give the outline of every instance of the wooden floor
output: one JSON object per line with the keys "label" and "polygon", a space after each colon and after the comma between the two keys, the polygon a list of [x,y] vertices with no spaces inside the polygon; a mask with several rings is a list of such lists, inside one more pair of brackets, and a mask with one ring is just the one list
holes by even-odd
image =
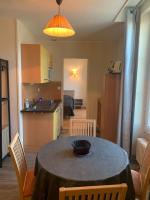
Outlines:
{"label": "wooden floor", "polygon": [[[18,186],[15,172],[14,172],[10,158],[11,157],[7,157],[3,162],[3,166],[4,167],[0,168],[0,200],[19,200]],[[36,153],[26,152],[26,157],[29,168],[33,168],[34,166],[35,161]],[[75,109],[75,114],[74,118],[86,118],[86,110],[84,109],[77,109],[76,111]],[[70,119],[65,119],[64,122],[63,128],[69,132],[69,125]]]}
{"label": "wooden floor", "polygon": [[[0,168],[0,200],[19,200],[18,186],[17,183],[16,175],[13,169],[12,164],[10,158],[11,157],[7,157],[3,162],[3,166],[4,167]],[[29,167],[29,168],[33,168],[34,166],[36,153],[26,153],[27,162]]]}
{"label": "wooden floor", "polygon": [[[10,158],[11,157],[7,157],[3,162],[3,168],[0,168],[0,200],[19,200],[18,186],[17,183],[15,172],[14,172]],[[34,167],[36,154],[35,152],[26,152],[26,157],[29,168],[33,168]],[[76,118],[85,118],[86,116],[86,110],[76,110],[75,117]],[[69,119],[65,120],[64,121],[64,130],[69,130]],[[135,162],[132,166],[133,169],[137,168],[137,164]]]}
{"label": "wooden floor", "polygon": [[[10,157],[8,157],[4,160],[3,164],[3,168],[0,168],[0,200],[19,200],[19,198],[18,187],[15,173],[12,167],[12,163],[11,162]],[[33,168],[35,163],[35,161],[36,153],[26,152],[26,157],[29,168]],[[137,169],[137,167],[138,167],[136,162],[132,163],[134,164],[131,164],[132,169]]]}

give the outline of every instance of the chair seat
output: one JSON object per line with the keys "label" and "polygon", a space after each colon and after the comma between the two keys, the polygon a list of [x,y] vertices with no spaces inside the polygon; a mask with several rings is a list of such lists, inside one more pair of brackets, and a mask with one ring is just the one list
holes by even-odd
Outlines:
{"label": "chair seat", "polygon": [[136,195],[140,196],[141,194],[141,177],[140,173],[134,170],[131,170],[132,178],[135,191]]}
{"label": "chair seat", "polygon": [[34,171],[32,170],[28,171],[27,172],[25,178],[24,186],[23,191],[23,193],[24,197],[28,197],[32,196],[34,186],[35,180]]}

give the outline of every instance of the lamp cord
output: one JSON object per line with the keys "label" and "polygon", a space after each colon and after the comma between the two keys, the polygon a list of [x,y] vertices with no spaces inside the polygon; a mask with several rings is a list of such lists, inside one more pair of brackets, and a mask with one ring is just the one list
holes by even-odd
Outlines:
{"label": "lamp cord", "polygon": [[58,5],[58,15],[61,15],[60,9],[60,5]]}

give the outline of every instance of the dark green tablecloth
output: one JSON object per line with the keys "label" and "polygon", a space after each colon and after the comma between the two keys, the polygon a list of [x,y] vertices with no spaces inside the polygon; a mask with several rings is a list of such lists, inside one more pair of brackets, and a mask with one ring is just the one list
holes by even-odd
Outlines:
{"label": "dark green tablecloth", "polygon": [[[44,146],[39,152],[37,156],[35,168],[36,182],[32,200],[59,200],[59,187],[69,187],[78,186],[95,185],[108,184],[127,183],[128,187],[127,196],[127,200],[135,199],[134,191],[127,153],[121,148],[117,145],[110,142],[106,140],[94,137],[65,137],[59,139]],[[88,140],[91,144],[91,148],[89,154],[85,156],[76,156],[73,152],[71,143],[77,139],[84,139]]]}

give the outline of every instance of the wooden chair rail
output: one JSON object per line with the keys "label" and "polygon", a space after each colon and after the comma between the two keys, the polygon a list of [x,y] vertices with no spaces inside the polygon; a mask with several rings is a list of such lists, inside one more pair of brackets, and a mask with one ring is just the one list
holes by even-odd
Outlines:
{"label": "wooden chair rail", "polygon": [[96,136],[96,120],[92,119],[71,119],[70,122],[70,131],[72,136],[80,135],[85,136]]}
{"label": "wooden chair rail", "polygon": [[32,193],[34,185],[34,179],[35,179],[33,171],[28,171],[27,168],[27,164],[26,162],[24,150],[22,146],[19,138],[19,134],[17,132],[13,140],[9,146],[8,148],[10,153],[11,157],[16,173],[18,181],[20,194],[20,200],[24,200],[27,198],[32,196]]}
{"label": "wooden chair rail", "polygon": [[59,200],[65,200],[66,198],[69,200],[74,200],[72,199],[79,200],[81,199],[92,200],[90,199],[95,200],[124,200],[126,196],[127,186],[127,184],[123,184],[125,183],[121,184],[111,185],[91,186],[76,187],[64,188],[60,188],[59,191]]}

